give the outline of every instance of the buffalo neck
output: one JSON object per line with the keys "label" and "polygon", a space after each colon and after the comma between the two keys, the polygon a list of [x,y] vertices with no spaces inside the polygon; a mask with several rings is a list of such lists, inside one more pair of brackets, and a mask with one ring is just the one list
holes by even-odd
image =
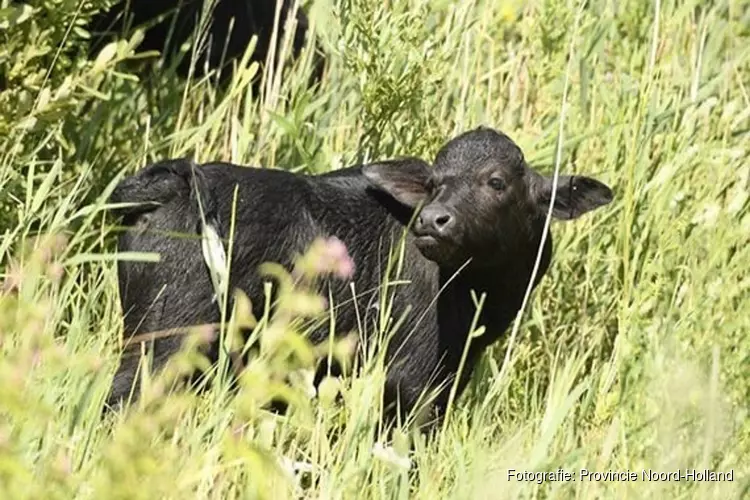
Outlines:
{"label": "buffalo neck", "polygon": [[[463,336],[468,335],[468,329],[476,311],[476,306],[482,294],[486,295],[480,312],[478,325],[485,326],[490,343],[500,337],[515,317],[520,308],[533,271],[541,238],[539,237],[532,246],[526,246],[527,250],[519,248],[512,252],[512,258],[500,259],[494,266],[476,266],[468,265],[458,271],[441,269],[439,275],[440,288],[443,289],[441,302],[456,313],[457,318],[469,318],[464,332],[452,332]],[[532,289],[536,287],[546,273],[550,263],[552,248],[551,234],[547,236]]]}

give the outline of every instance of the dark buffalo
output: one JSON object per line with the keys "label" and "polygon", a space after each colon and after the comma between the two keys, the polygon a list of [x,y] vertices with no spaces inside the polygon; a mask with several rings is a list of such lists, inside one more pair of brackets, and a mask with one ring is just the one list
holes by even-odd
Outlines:
{"label": "dark buffalo", "polygon": [[[119,35],[131,27],[145,27],[144,39],[138,49],[145,51],[155,50],[163,54],[167,63],[171,63],[182,45],[191,41],[199,24],[201,13],[207,4],[207,0],[124,0],[94,17],[88,28],[95,35],[92,52],[97,52],[112,35]],[[206,42],[194,69],[196,76],[203,76],[206,64],[209,70],[218,69],[243,55],[254,35],[259,39],[250,60],[263,65],[270,51],[277,5],[277,0],[216,0],[210,15]],[[308,35],[308,18],[299,8],[296,12],[296,29],[292,36],[292,58],[298,58]],[[279,27],[276,39],[276,61],[283,39],[285,22],[292,10],[293,4],[292,0],[283,0],[280,8]],[[191,50],[178,63],[176,68],[179,75],[187,77],[190,66]],[[323,69],[321,58],[315,60],[315,78],[319,78]],[[226,81],[231,72],[223,70],[221,80]]]}
{"label": "dark buffalo", "polygon": [[[399,399],[403,412],[413,409],[423,391],[435,389],[434,407],[440,415],[448,402],[447,382],[454,381],[476,308],[471,293],[487,294],[479,322],[487,332],[472,341],[457,393],[464,388],[482,351],[501,336],[519,311],[535,263],[553,190],[552,180],[529,168],[519,147],[507,136],[489,128],[478,128],[452,139],[437,154],[433,168],[417,157],[357,166],[319,176],[298,175],[283,171],[215,163],[196,166],[184,159],[157,163],[120,182],[112,196],[114,202],[157,202],[126,211],[123,223],[131,228],[119,238],[119,250],[161,253],[160,263],[120,262],[118,272],[126,336],[162,329],[219,321],[212,283],[202,256],[200,240],[171,237],[167,233],[201,234],[201,221],[196,196],[199,192],[205,216],[223,238],[227,238],[234,190],[238,185],[236,229],[230,279],[231,287],[243,289],[255,305],[264,304],[262,282],[256,268],[266,260],[290,266],[294,255],[303,252],[316,237],[335,236],[345,243],[357,267],[353,277],[360,314],[372,314],[392,244],[405,234],[403,278],[411,283],[397,287],[393,301],[393,319],[410,310],[387,346],[386,405]],[[571,220],[612,200],[610,187],[585,176],[559,176],[552,215],[558,219]],[[108,402],[115,404],[128,394],[134,381],[135,363],[121,363]],[[157,368],[180,347],[180,337],[155,340],[154,360]],[[354,306],[336,308],[336,330],[346,332],[358,328]],[[333,279],[329,283],[331,295],[339,304],[353,297],[345,280]],[[549,234],[544,245],[535,287],[550,265],[552,242]],[[327,324],[311,334],[315,343],[328,338]]]}

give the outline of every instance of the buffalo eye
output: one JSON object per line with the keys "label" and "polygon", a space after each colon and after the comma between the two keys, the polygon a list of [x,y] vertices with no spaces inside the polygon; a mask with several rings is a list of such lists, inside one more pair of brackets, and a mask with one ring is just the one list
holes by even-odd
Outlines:
{"label": "buffalo eye", "polygon": [[490,178],[488,182],[488,185],[492,188],[497,191],[502,191],[506,188],[506,184],[505,183],[502,179],[498,178],[494,177],[496,178]]}

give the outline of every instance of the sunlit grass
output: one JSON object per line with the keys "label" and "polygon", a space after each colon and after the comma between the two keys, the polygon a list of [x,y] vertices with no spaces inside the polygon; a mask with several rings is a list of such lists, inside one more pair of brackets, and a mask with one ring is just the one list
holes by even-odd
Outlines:
{"label": "sunlit grass", "polygon": [[[309,88],[310,49],[292,69],[265,82],[261,96],[251,96],[248,84],[257,67],[241,69],[224,95],[209,80],[179,83],[168,67],[139,82],[124,61],[132,56],[127,41],[88,64],[77,53],[81,35],[70,27],[75,9],[47,0],[30,15],[12,17],[0,8],[0,136],[0,259],[4,268],[0,307],[0,498],[292,498],[296,492],[308,498],[740,498],[750,494],[750,244],[750,30],[750,2],[600,2],[427,2],[318,1],[311,9],[311,24],[324,42],[330,64],[320,87]],[[201,394],[178,391],[167,395],[168,379],[152,375],[145,385],[145,397],[126,412],[99,417],[119,353],[121,324],[113,250],[114,222],[105,215],[105,201],[117,179],[158,158],[182,156],[318,173],[372,159],[410,154],[430,159],[447,138],[482,123],[507,132],[540,170],[592,174],[615,188],[615,202],[577,221],[552,224],[555,247],[552,267],[527,307],[506,362],[507,340],[498,344],[482,360],[467,391],[456,400],[445,428],[429,442],[404,430],[393,445],[402,456],[411,445],[412,470],[405,471],[397,457],[373,451],[381,441],[376,405],[383,378],[381,360],[373,355],[359,375],[339,381],[328,380],[320,398],[307,400],[301,379],[291,386],[278,382],[286,367],[268,351],[250,365],[235,394],[224,378]],[[636,471],[638,481],[508,482],[508,471],[554,471]],[[642,470],[733,470],[733,482],[643,482]],[[284,417],[261,409],[275,389],[296,401]],[[290,331],[290,324],[258,317],[260,335]],[[186,369],[200,360],[196,350],[185,349],[173,369]],[[299,341],[293,368],[305,367],[313,353]],[[295,480],[286,461],[302,461],[312,469]],[[38,234],[65,234],[65,239],[37,239]],[[344,402],[333,401],[340,388]]]}

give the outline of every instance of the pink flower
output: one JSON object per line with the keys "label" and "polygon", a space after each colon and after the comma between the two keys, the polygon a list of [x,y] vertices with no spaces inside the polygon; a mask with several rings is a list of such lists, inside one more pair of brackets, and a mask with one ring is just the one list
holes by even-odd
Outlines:
{"label": "pink flower", "polygon": [[342,278],[347,279],[352,277],[354,273],[354,263],[350,256],[344,243],[338,237],[333,236],[324,241],[324,251],[322,257],[326,271],[332,272]]}
{"label": "pink flower", "polygon": [[304,276],[312,277],[329,274],[333,274],[343,279],[349,279],[353,277],[355,270],[355,266],[353,261],[349,254],[345,244],[335,236],[326,238],[318,237],[313,242],[306,253],[302,256],[292,274],[299,277]]}

